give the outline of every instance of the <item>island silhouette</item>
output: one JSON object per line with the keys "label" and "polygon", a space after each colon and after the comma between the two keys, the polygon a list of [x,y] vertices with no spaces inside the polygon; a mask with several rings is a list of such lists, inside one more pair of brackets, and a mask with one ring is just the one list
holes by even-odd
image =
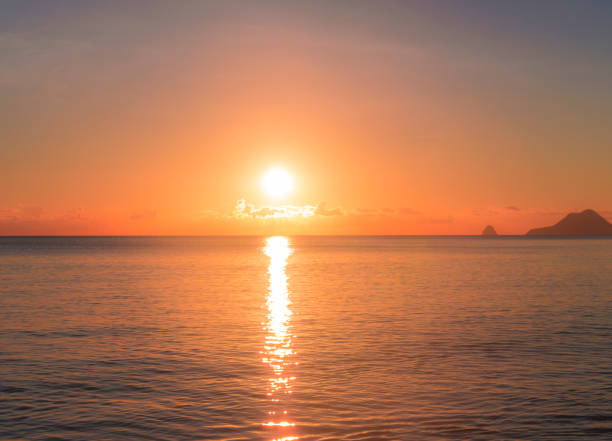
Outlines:
{"label": "island silhouette", "polygon": [[482,235],[485,236],[497,236],[498,234],[492,225],[487,225],[482,232]]}
{"label": "island silhouette", "polygon": [[551,226],[531,229],[525,234],[530,235],[612,235],[612,225],[605,219],[592,209],[587,209],[578,213],[570,213],[557,223]]}

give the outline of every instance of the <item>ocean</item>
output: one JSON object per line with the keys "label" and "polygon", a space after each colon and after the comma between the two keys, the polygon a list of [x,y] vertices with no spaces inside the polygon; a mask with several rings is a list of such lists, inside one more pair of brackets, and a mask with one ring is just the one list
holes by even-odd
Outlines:
{"label": "ocean", "polygon": [[612,438],[612,238],[445,237],[35,237],[29,238],[0,238],[0,440],[377,440],[567,440]]}

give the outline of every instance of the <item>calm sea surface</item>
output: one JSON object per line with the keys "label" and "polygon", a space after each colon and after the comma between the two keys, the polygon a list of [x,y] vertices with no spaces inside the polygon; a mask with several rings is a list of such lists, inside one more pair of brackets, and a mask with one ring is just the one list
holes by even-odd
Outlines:
{"label": "calm sea surface", "polygon": [[198,238],[0,238],[0,440],[389,440],[612,439],[612,239],[352,237]]}

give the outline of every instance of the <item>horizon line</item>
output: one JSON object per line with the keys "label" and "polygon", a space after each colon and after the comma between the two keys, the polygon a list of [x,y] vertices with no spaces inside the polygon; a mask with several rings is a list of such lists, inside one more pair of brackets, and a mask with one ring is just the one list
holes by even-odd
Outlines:
{"label": "horizon line", "polygon": [[472,234],[233,234],[189,235],[143,235],[123,234],[81,235],[0,235],[0,239],[9,238],[205,238],[203,237],[211,238],[215,237],[224,238],[252,238],[282,236],[293,237],[442,237],[480,237],[488,239],[493,239],[503,237],[520,237],[539,238],[562,237],[607,237],[612,238],[612,236],[608,235],[550,234],[546,235],[510,234],[498,234],[494,235]]}

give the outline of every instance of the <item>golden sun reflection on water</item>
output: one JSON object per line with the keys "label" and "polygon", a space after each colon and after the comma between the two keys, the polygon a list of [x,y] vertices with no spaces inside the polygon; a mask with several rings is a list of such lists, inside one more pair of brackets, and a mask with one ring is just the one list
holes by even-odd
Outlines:
{"label": "golden sun reflection on water", "polygon": [[278,236],[267,238],[264,252],[270,259],[268,270],[270,284],[267,299],[268,316],[264,326],[266,334],[264,349],[262,351],[262,362],[268,365],[270,369],[267,394],[271,403],[271,410],[268,411],[269,419],[262,423],[263,426],[281,430],[280,437],[275,438],[271,441],[286,441],[297,440],[298,437],[286,432],[296,424],[290,421],[288,410],[283,407],[287,404],[288,397],[292,392],[292,384],[296,377],[290,375],[291,367],[297,365],[292,347],[292,336],[290,326],[291,313],[287,276],[285,270],[288,258],[292,252],[287,238]]}

